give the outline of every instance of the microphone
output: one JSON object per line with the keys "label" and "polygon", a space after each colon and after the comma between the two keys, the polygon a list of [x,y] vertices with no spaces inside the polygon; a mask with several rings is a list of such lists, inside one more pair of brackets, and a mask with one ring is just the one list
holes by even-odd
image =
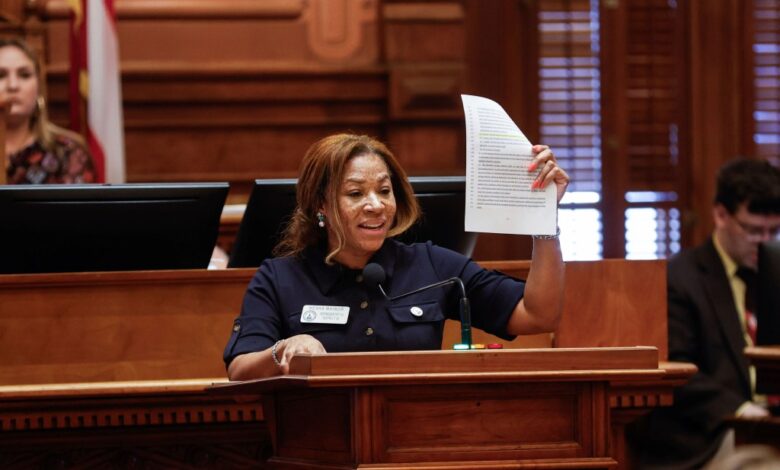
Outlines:
{"label": "microphone", "polygon": [[387,300],[393,301],[434,288],[453,284],[457,284],[460,290],[459,311],[461,326],[461,343],[455,346],[455,349],[471,349],[472,341],[470,311],[470,306],[462,280],[458,277],[453,277],[449,279],[425,286],[409,292],[392,297],[388,297],[381,284],[386,280],[386,275],[384,269],[378,263],[368,263],[363,270],[363,278],[367,285],[371,287],[376,286],[380,292]]}

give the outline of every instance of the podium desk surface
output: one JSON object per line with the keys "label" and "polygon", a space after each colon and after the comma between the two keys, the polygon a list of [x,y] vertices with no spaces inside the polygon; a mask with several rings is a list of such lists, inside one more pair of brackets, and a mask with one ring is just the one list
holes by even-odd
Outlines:
{"label": "podium desk surface", "polygon": [[780,345],[774,345],[772,346],[761,346],[749,347],[744,350],[746,355],[752,362],[761,362],[762,364],[771,365],[780,368]]}
{"label": "podium desk surface", "polygon": [[178,395],[201,395],[205,388],[220,383],[227,383],[227,379],[224,377],[166,380],[114,381],[96,382],[36,384],[0,385],[0,400],[6,402],[28,400],[46,400],[119,397],[129,398],[134,397],[138,398],[161,395],[169,396]]}
{"label": "podium desk surface", "polygon": [[[208,389],[210,393],[253,394],[291,387],[330,387],[337,386],[422,384],[451,383],[514,382],[549,379],[564,381],[593,380],[618,381],[655,381],[680,375],[659,367],[657,348],[640,346],[607,348],[555,348],[512,350],[431,351],[340,353],[296,355],[291,361],[289,375],[236,382],[216,384]],[[684,377],[691,372],[686,369],[680,371]]]}

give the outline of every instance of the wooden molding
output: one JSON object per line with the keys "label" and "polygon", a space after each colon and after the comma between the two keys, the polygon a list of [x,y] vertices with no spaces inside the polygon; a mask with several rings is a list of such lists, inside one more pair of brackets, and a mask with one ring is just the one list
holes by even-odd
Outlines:
{"label": "wooden molding", "polygon": [[39,400],[28,400],[4,405],[0,408],[0,432],[67,429],[129,427],[196,425],[215,423],[263,422],[263,412],[256,403],[240,404],[229,398],[218,400],[204,397],[202,389],[196,396],[178,396],[174,393],[164,394],[158,390],[158,398],[136,397],[89,399],[78,399],[71,397],[60,399],[47,398]]}
{"label": "wooden molding", "polygon": [[383,6],[383,19],[388,22],[460,22],[465,18],[463,7],[459,2],[444,2],[440,3],[403,1],[405,2],[385,3]]}
{"label": "wooden molding", "polygon": [[306,27],[307,46],[318,58],[328,61],[348,61],[360,55],[359,52],[362,48],[376,44],[376,39],[369,36],[375,29],[371,27],[377,25],[378,9],[377,0],[309,0],[304,15],[304,20]]}
{"label": "wooden molding", "polygon": [[460,93],[463,88],[463,68],[458,65],[446,65],[438,67],[395,67],[390,74],[390,97],[389,104],[391,119],[462,119],[462,109],[460,101]]}
{"label": "wooden molding", "polygon": [[4,292],[11,293],[20,289],[40,289],[50,287],[82,287],[98,289],[103,288],[112,288],[120,286],[172,285],[205,284],[243,282],[248,282],[255,270],[246,268],[240,269],[217,270],[206,274],[201,270],[166,270],[144,271],[98,272],[30,274],[3,275],[0,284],[0,295]]}
{"label": "wooden molding", "polygon": [[[219,19],[242,18],[246,19],[273,18],[298,18],[303,13],[305,0],[218,0],[214,1],[192,0],[125,0],[116,4],[116,12],[119,19],[198,19],[202,18]],[[49,0],[40,2],[38,6],[38,14],[44,19],[57,19],[68,18],[71,11],[68,0]]]}

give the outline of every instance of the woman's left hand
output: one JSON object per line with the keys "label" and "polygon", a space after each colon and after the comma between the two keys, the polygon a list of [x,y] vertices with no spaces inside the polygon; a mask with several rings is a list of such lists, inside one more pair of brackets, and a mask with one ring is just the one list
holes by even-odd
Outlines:
{"label": "woman's left hand", "polygon": [[567,173],[559,166],[553,153],[549,147],[545,145],[534,145],[532,149],[534,156],[532,163],[528,166],[528,171],[532,172],[538,169],[541,170],[532,185],[532,189],[546,188],[551,182],[556,185],[557,197],[557,201],[560,202],[567,189],[570,179]]}

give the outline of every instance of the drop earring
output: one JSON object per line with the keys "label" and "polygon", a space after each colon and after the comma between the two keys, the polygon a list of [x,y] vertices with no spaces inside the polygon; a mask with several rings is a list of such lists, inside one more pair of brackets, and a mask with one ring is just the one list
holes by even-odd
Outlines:
{"label": "drop earring", "polygon": [[326,227],[325,226],[325,215],[321,212],[317,212],[316,216],[318,220],[318,221],[317,225],[322,228]]}

